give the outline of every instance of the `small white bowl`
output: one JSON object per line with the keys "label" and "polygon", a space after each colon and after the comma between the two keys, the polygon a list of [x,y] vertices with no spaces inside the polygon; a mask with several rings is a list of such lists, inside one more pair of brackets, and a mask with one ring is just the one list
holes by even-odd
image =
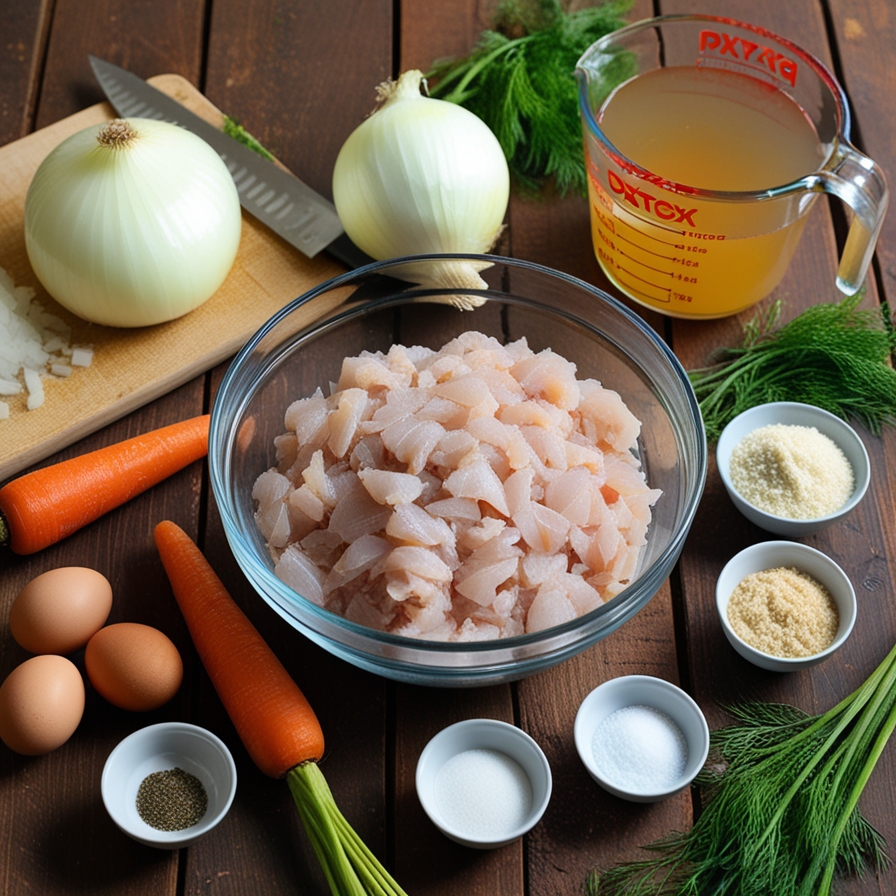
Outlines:
{"label": "small white bowl", "polygon": [[[716,587],[716,602],[720,620],[727,639],[740,655],[757,666],[772,671],[791,671],[812,666],[829,657],[846,641],[854,626],[857,614],[857,601],[853,586],[843,569],[827,555],[805,544],[787,541],[768,541],[755,544],[736,554],[721,571]],[[807,657],[789,658],[777,657],[761,651],[743,641],[732,629],[728,619],[727,609],[731,594],[740,581],[749,574],[779,567],[792,567],[804,572],[826,588],[837,605],[839,616],[839,628],[834,641],[825,650]]]}
{"label": "small white bowl", "polygon": [[[188,846],[213,829],[226,816],[235,795],[237,774],[233,758],[225,744],[214,734],[198,726],[179,722],[152,724],[124,738],[113,750],[105,763],[101,783],[103,802],[113,821],[124,833],[144,844],[165,849],[175,849]],[[148,775],[175,767],[180,768],[198,778],[204,786],[208,799],[208,807],[204,816],[196,825],[177,831],[160,831],[145,823],[136,809],[136,798],[139,786]]]}
{"label": "small white bowl", "polygon": [[[722,431],[716,447],[716,456],[719,473],[730,497],[737,509],[749,520],[766,531],[790,537],[800,537],[820,531],[841,519],[853,510],[864,496],[870,482],[870,464],[868,454],[860,437],[850,425],[837,416],[815,406],[794,402],[775,402],[756,406],[735,417]],[[733,449],[747,434],[771,424],[778,424],[813,427],[828,437],[840,447],[853,469],[855,481],[854,491],[845,505],[836,512],[820,518],[800,520],[778,516],[763,510],[745,500],[734,487],[730,477],[730,460]]]}
{"label": "small white bowl", "polygon": [[[704,714],[694,700],[682,689],[662,679],[644,675],[629,675],[608,680],[589,693],[580,706],[575,719],[574,734],[576,749],[589,774],[607,791],[621,798],[635,802],[656,802],[667,798],[689,786],[703,766],[708,755],[710,734]],[[673,784],[648,790],[629,789],[607,778],[594,751],[594,738],[598,728],[609,716],[618,710],[633,706],[646,706],[665,714],[679,727],[687,746],[687,756],[682,773]]]}
{"label": "small white bowl", "polygon": [[[482,849],[504,846],[523,836],[541,819],[550,799],[552,788],[552,775],[547,759],[538,744],[527,734],[513,725],[492,719],[471,719],[448,726],[431,739],[419,757],[416,770],[416,789],[423,809],[436,826],[449,838],[465,846]],[[500,754],[502,765],[491,779],[496,789],[489,795],[481,780],[476,780],[479,789],[457,798],[449,818],[440,802],[437,780],[448,762],[464,753],[477,750]],[[459,804],[469,800],[463,807],[472,811],[492,812],[509,768],[516,772],[522,771],[531,791],[531,800],[524,818],[505,828],[498,819],[489,819],[493,827],[488,833],[460,825],[454,816]],[[496,798],[485,807],[480,802],[484,795]],[[505,764],[508,759],[517,765]]]}

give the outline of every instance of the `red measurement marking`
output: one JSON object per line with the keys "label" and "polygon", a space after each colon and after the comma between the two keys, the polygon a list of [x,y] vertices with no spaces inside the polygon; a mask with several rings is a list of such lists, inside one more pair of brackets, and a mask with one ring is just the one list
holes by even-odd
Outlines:
{"label": "red measurement marking", "polygon": [[[661,295],[653,295],[643,289],[639,284],[630,282],[621,276],[617,276],[617,280],[619,285],[623,290],[652,302],[657,302],[670,303],[670,290],[659,287],[655,287],[660,291]],[[651,286],[657,286],[654,284],[647,284]]]}
{"label": "red measurement marking", "polygon": [[[612,200],[603,187],[598,178],[600,170],[589,156],[588,171],[589,181],[593,189],[595,194],[600,202],[608,212],[612,212]],[[592,203],[593,207],[599,216],[600,214],[598,207]]]}
{"label": "red measurement marking", "polygon": [[596,216],[598,220],[606,229],[612,233],[615,233],[615,220],[603,214],[597,206],[592,204]]}
{"label": "red measurement marking", "polygon": [[[649,248],[643,246],[631,239],[618,232],[615,234],[616,240],[624,242],[630,246],[656,258],[670,261],[674,260],[674,256],[662,254]],[[665,245],[670,245],[661,240],[656,240]]]}
{"label": "red measurement marking", "polygon": [[[700,267],[699,261],[674,255],[662,254],[644,246],[627,237],[618,231],[614,233],[615,239],[611,239],[598,228],[598,235],[610,251],[618,252],[622,256],[631,259],[633,263],[661,274],[681,278],[673,272],[662,267],[656,267],[626,251],[624,243],[633,248],[654,258],[665,261],[669,261],[672,265],[691,269]],[[683,251],[694,251],[705,255],[707,251],[704,247],[692,247],[680,246]],[[665,246],[679,247],[673,244],[651,237]],[[640,237],[645,235],[641,232],[634,229],[632,232]]]}
{"label": "red measurement marking", "polygon": [[[619,260],[607,257],[603,250],[598,250],[598,257],[607,262],[608,266],[612,267],[621,274],[625,274],[633,278],[646,286],[654,288],[668,295],[669,289],[642,276],[633,270],[620,264]],[[655,273],[666,274],[668,272],[658,271]],[[620,282],[623,282],[621,275]],[[638,287],[640,290],[644,287]],[[648,293],[642,293],[644,296]]]}

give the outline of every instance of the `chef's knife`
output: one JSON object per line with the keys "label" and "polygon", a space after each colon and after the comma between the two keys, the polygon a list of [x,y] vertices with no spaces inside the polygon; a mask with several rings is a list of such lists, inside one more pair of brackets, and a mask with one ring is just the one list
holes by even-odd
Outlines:
{"label": "chef's knife", "polygon": [[89,59],[95,75],[107,98],[119,116],[157,119],[175,123],[204,139],[223,159],[236,185],[243,208],[310,258],[324,250],[353,269],[369,263],[372,259],[355,246],[344,232],[334,205],[291,174],[197,116],[175,100],[132,73],[91,55]]}

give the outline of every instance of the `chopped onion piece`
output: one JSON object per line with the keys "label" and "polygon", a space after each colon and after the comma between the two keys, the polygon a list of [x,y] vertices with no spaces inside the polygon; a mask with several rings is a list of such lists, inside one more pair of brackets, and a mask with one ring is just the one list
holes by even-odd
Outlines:
{"label": "chopped onion piece", "polygon": [[72,349],[71,362],[72,366],[89,367],[92,362],[94,353],[92,347],[76,347]]}
{"label": "chopped onion piece", "polygon": [[[92,362],[93,350],[90,346],[73,349],[70,345],[71,329],[61,318],[44,310],[40,303],[34,300],[35,292],[31,287],[17,286],[6,271],[0,267],[0,395],[7,396],[18,395],[27,390],[26,407],[30,410],[41,407],[45,397],[41,375],[70,376],[73,366],[87,366]],[[0,408],[0,420],[10,419],[12,410],[7,401]]]}
{"label": "chopped onion piece", "polygon": [[22,390],[22,386],[18,381],[5,379],[0,379],[0,395],[12,395],[19,394]]}
{"label": "chopped onion piece", "polygon": [[25,386],[28,391],[27,408],[31,410],[38,408],[44,403],[44,393],[43,386],[40,375],[37,371],[31,368],[25,367],[23,371]]}

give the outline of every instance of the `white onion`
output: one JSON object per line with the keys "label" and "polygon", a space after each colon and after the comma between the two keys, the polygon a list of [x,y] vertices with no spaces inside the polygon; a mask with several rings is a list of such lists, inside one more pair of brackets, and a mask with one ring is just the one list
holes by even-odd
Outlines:
{"label": "white onion", "polygon": [[241,214],[238,193],[226,166],[214,150],[200,138],[173,124],[147,119],[125,119],[91,127],[74,134],[56,147],[40,165],[27,192],[25,211],[25,234],[28,256],[37,277],[52,297],[77,316],[102,325],[129,327],[153,325],[182,316],[205,302],[222,284],[235,259],[241,235]]}
{"label": "white onion", "polygon": [[[342,224],[352,241],[374,259],[383,260],[405,255],[466,253],[481,254],[490,251],[501,231],[509,197],[509,170],[498,139],[481,119],[459,105],[423,96],[420,90],[423,77],[419,71],[407,71],[396,81],[379,86],[380,107],[348,137],[336,160],[333,177],[334,202]],[[446,266],[430,266],[420,274],[431,284],[449,287],[484,287],[484,282],[475,272],[477,266],[457,263]]]}

